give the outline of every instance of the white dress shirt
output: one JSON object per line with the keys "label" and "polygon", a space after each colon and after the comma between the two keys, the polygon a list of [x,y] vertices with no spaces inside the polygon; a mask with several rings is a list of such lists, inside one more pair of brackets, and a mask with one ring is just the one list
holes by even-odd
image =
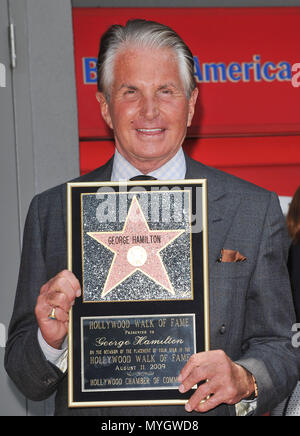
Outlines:
{"label": "white dress shirt", "polygon": [[[154,177],[158,180],[180,180],[185,178],[186,170],[186,163],[184,155],[182,148],[180,148],[174,157],[165,164],[159,168],[147,174],[148,175]],[[133,177],[143,174],[133,166],[116,150],[115,152],[112,172],[111,181],[126,181]]]}

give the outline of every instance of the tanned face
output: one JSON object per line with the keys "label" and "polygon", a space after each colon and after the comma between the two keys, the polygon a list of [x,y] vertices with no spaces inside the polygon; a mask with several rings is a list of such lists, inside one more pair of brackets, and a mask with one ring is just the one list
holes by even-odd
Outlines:
{"label": "tanned face", "polygon": [[107,101],[102,93],[97,93],[97,98],[100,103],[102,116],[114,132],[116,148],[131,164],[145,174],[160,167],[174,156],[182,144],[186,135],[186,129],[191,123],[198,92],[196,88],[188,100],[180,74],[176,55],[172,49],[168,48],[153,49],[147,48],[128,48],[117,54],[114,67],[114,76],[109,101]]}

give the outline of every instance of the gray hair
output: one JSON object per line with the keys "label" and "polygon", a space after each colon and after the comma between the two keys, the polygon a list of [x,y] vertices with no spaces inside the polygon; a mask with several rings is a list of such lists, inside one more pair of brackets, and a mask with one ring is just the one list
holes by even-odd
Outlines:
{"label": "gray hair", "polygon": [[155,48],[172,48],[177,56],[180,73],[183,81],[183,85],[187,96],[189,98],[196,86],[194,74],[194,60],[191,51],[179,35],[174,30],[167,26],[153,21],[149,21],[141,19],[128,20],[125,26],[119,25],[112,25],[103,35],[100,41],[100,45],[97,63],[97,70],[98,76],[97,80],[98,90],[104,93],[108,100],[113,79],[113,75],[114,63],[116,55],[120,50],[131,46]]}

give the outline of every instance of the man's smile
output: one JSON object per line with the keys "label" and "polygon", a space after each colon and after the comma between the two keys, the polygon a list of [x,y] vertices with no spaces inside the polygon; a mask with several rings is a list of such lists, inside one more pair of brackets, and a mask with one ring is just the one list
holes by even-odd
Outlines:
{"label": "man's smile", "polygon": [[136,131],[141,134],[151,136],[158,135],[164,132],[167,129],[161,128],[137,128]]}

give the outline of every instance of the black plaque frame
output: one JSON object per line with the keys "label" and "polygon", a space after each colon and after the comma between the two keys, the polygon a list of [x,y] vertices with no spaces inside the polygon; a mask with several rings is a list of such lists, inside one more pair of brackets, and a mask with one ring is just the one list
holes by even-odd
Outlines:
{"label": "black plaque frame", "polygon": [[[181,394],[178,390],[179,383],[171,386],[155,388],[152,382],[149,387],[132,385],[126,388],[122,386],[110,388],[100,381],[108,379],[98,378],[100,386],[95,389],[84,389],[84,367],[85,363],[83,325],[86,319],[102,322],[111,318],[121,322],[130,319],[139,322],[144,319],[151,324],[151,319],[157,320],[184,319],[192,320],[194,336],[190,353],[209,350],[209,297],[207,223],[207,185],[205,179],[188,180],[172,181],[107,182],[68,183],[67,191],[68,203],[68,269],[73,271],[83,286],[83,259],[82,196],[86,194],[96,194],[99,189],[110,192],[114,191],[117,195],[122,192],[154,191],[166,188],[166,192],[172,189],[189,192],[191,207],[190,213],[191,221],[191,232],[190,236],[192,259],[192,297],[185,299],[165,299],[121,301],[84,301],[84,289],[82,297],[77,299],[70,312],[69,333],[68,385],[69,407],[91,407],[161,405],[172,405],[185,404],[192,392]],[[159,364],[163,353],[157,353]],[[173,345],[166,343],[166,348]],[[171,374],[176,378],[177,374]]]}

